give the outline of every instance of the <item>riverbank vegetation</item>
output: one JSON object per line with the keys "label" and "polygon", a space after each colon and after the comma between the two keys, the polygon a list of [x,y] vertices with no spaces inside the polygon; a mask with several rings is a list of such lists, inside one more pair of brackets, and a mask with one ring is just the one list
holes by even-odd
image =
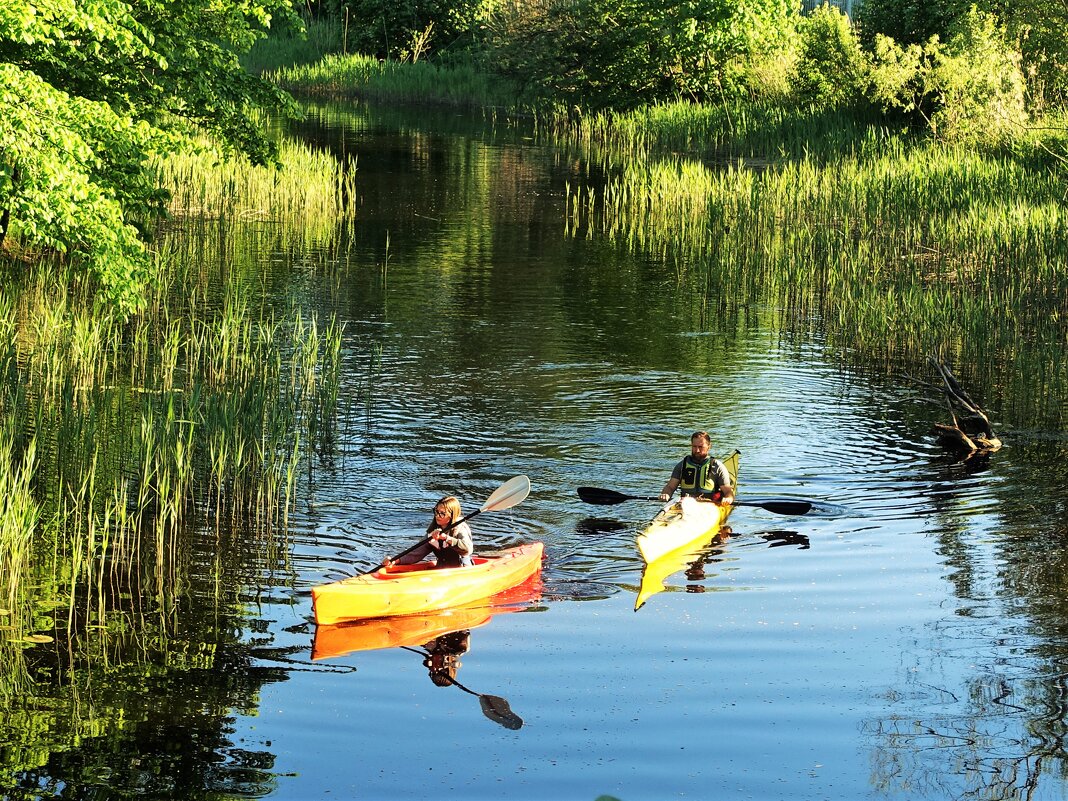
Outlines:
{"label": "riverbank vegetation", "polygon": [[475,92],[466,97],[476,105],[530,117],[547,143],[567,143],[609,154],[605,183],[567,186],[567,226],[572,235],[604,235],[627,247],[656,253],[699,282],[708,300],[741,308],[761,305],[784,309],[784,324],[817,329],[831,342],[891,362],[921,365],[934,349],[963,362],[992,385],[1014,370],[1040,376],[1046,391],[1065,392],[1068,279],[1062,266],[1068,251],[1062,196],[1068,183],[1068,14],[1036,4],[949,3],[937,5],[866,0],[850,20],[836,6],[822,5],[800,13],[793,5],[767,0],[747,5],[619,3],[614,0],[541,0],[535,3],[451,4],[470,25],[449,40],[436,35],[438,19],[430,7],[404,17],[375,0],[320,5],[320,20],[359,8],[364,25],[355,39],[369,55],[334,55],[312,66],[279,67],[271,77],[293,91],[446,103],[463,96],[470,69],[495,77],[503,102]]}
{"label": "riverbank vegetation", "polygon": [[[123,736],[121,729],[143,725],[189,671],[220,672],[218,714],[251,698],[259,681],[244,668],[217,665],[215,647],[236,637],[260,569],[286,570],[286,529],[300,481],[335,443],[343,332],[333,316],[309,304],[299,290],[274,287],[260,252],[319,249],[336,252],[355,203],[350,168],[301,145],[284,145],[279,152],[283,170],[222,162],[209,147],[152,166],[171,199],[169,224],[156,232],[153,283],[134,317],[103,308],[83,273],[48,263],[7,265],[0,297],[0,476],[0,658],[0,702],[4,743],[26,743],[3,758],[6,775],[31,775],[82,736]],[[138,688],[127,693],[100,692],[105,686]],[[204,729],[217,725],[209,712]],[[143,696],[143,708],[128,701]]]}
{"label": "riverbank vegetation", "polygon": [[[356,209],[352,166],[294,143],[281,145],[256,109],[273,108],[284,117],[296,108],[287,94],[243,70],[237,58],[271,21],[295,21],[286,3],[146,5],[110,0],[88,5],[61,1],[26,4],[0,16],[0,268],[5,276],[0,294],[0,450],[7,465],[0,531],[0,605],[8,629],[16,632],[110,630],[112,606],[124,598],[164,613],[182,593],[186,536],[202,527],[272,532],[285,527],[299,459],[329,440],[337,393],[341,333],[337,324],[299,306],[267,303],[263,270],[247,263],[239,244],[251,237],[299,238],[300,248],[333,249]],[[197,235],[170,236],[194,227]]]}
{"label": "riverbank vegetation", "polygon": [[[489,77],[510,111],[552,117],[626,112],[682,102],[699,108],[730,110],[774,108],[808,118],[815,112],[839,111],[867,123],[907,128],[941,140],[993,145],[1008,145],[1036,121],[1063,107],[1068,94],[1068,19],[1038,6],[950,3],[934,11],[918,3],[864,2],[852,21],[831,4],[801,12],[791,3],[769,0],[739,6],[699,3],[684,8],[650,2],[620,3],[615,0],[542,0],[532,3],[485,3],[463,0],[407,6],[372,0],[331,0],[312,7],[317,28],[333,23],[339,31],[336,53],[310,67],[279,59],[272,77],[295,90],[353,94],[386,93],[390,84],[402,95],[429,101],[460,97],[470,69]],[[429,63],[444,70],[437,81],[424,82],[420,66]],[[268,57],[274,38],[254,50]],[[413,87],[400,89],[405,76],[410,74]],[[486,102],[482,96],[471,95],[469,102]],[[271,58],[259,60],[265,70]],[[458,86],[448,86],[453,73]]]}
{"label": "riverbank vegetation", "polygon": [[480,106],[494,113],[532,116],[543,132],[626,142],[628,147],[688,152],[699,158],[744,155],[765,158],[846,150],[875,127],[938,142],[992,152],[1039,148],[1049,167],[1063,170],[1068,159],[1059,114],[1068,96],[1068,14],[1036,4],[948,3],[932,9],[923,4],[865,0],[851,20],[827,4],[804,12],[786,0],[765,0],[739,5],[700,2],[681,6],[641,0],[540,0],[525,3],[447,0],[416,4],[366,0],[320,0],[303,5],[301,21],[289,0],[218,4],[206,0],[147,7],[120,0],[83,5],[49,0],[0,17],[0,64],[6,89],[0,101],[0,240],[6,252],[33,259],[53,253],[97,288],[99,298],[129,314],[139,308],[154,268],[146,243],[167,200],[149,165],[159,156],[179,153],[203,132],[261,164],[275,160],[275,141],[254,111],[267,108],[281,120],[298,109],[283,90]]}
{"label": "riverbank vegetation", "polygon": [[[74,248],[33,237],[28,217],[11,213],[8,244],[0,266],[0,620],[0,738],[6,745],[1,772],[37,789],[37,773],[66,773],[56,766],[84,737],[120,741],[154,722],[169,705],[196,704],[199,731],[178,735],[170,752],[183,766],[139,764],[133,778],[110,777],[110,786],[153,787],[147,775],[180,776],[198,791],[210,783],[187,758],[179,740],[216,737],[231,709],[251,704],[262,678],[247,665],[221,665],[218,654],[238,637],[261,570],[286,571],[288,519],[298,496],[297,485],[335,447],[343,332],[333,315],[278,279],[261,254],[301,254],[309,276],[318,268],[314,254],[336,255],[356,212],[355,165],[285,139],[273,151],[279,167],[254,164],[202,133],[172,151],[144,152],[138,185],[150,190],[165,218],[132,217],[145,226],[142,240],[131,224],[122,229],[141,272],[108,280]],[[87,203],[69,207],[83,219],[99,208],[63,170],[51,176],[51,189]],[[193,674],[218,676],[187,699],[182,684]],[[116,214],[123,196],[116,185],[107,201]],[[99,766],[71,767],[66,775],[92,774]],[[77,246],[93,247],[99,227]],[[101,265],[110,263],[106,250],[96,250]],[[28,188],[7,186],[14,197]]]}

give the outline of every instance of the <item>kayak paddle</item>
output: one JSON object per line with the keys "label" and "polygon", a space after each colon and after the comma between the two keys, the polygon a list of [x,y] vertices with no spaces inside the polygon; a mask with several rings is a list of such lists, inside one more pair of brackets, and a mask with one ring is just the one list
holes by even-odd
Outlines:
{"label": "kayak paddle", "polygon": [[[483,714],[488,718],[506,728],[513,730],[517,730],[521,728],[524,722],[522,718],[511,710],[509,703],[505,698],[499,696],[479,693],[468,688],[460,683],[453,677],[446,675],[445,677],[450,683],[465,692],[478,697]],[[401,646],[402,649],[428,656],[427,652],[407,646]]]}
{"label": "kayak paddle", "polygon": [[[608,489],[589,487],[579,487],[577,491],[580,498],[585,502],[595,505],[612,505],[631,500],[659,501],[659,496],[642,496],[630,495]],[[804,515],[812,509],[812,503],[808,501],[803,501],[783,499],[779,500],[746,501],[742,500],[733,500],[733,506],[749,506],[761,508],[774,513],[785,515]]]}
{"label": "kayak paddle", "polygon": [[[522,502],[530,492],[530,482],[526,476],[516,476],[503,484],[491,494],[480,508],[445,527],[442,531],[447,531],[472,518],[483,512],[504,510],[512,507]],[[424,539],[392,558],[394,562],[430,542],[429,537]],[[364,573],[374,572],[380,567],[376,567]]]}
{"label": "kayak paddle", "polygon": [[508,729],[517,730],[523,726],[523,719],[512,711],[507,700],[499,696],[478,693],[469,689],[458,682],[454,678],[448,677],[451,683],[465,692],[478,697],[483,714],[488,718]]}

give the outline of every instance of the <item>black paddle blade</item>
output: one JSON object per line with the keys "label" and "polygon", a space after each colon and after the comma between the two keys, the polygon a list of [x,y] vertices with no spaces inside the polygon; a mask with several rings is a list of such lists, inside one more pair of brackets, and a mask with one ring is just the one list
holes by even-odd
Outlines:
{"label": "black paddle blade", "polygon": [[[746,506],[762,508],[773,513],[784,515],[798,516],[806,514],[812,509],[812,503],[808,501],[785,499],[773,499],[743,500],[739,499],[734,502],[734,506]],[[659,497],[630,495],[608,489],[582,486],[577,488],[577,492],[581,500],[592,505],[612,505],[631,500],[659,501]]]}
{"label": "black paddle blade", "polygon": [[595,505],[614,505],[629,500],[660,500],[655,497],[646,497],[630,495],[607,489],[583,486],[577,488],[577,493],[582,501]]}
{"label": "black paddle blade", "polygon": [[517,730],[523,726],[523,720],[511,710],[507,700],[499,696],[479,694],[480,705],[485,716],[508,729]]}

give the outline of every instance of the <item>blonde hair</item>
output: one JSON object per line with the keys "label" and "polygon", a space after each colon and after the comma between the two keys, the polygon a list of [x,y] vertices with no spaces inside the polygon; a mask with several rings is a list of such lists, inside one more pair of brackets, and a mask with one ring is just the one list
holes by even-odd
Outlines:
{"label": "blonde hair", "polygon": [[[463,516],[461,506],[459,500],[453,496],[445,496],[438,501],[434,506],[434,513],[440,508],[444,508],[449,514],[449,525],[456,524]],[[427,531],[432,531],[439,527],[434,516]]]}

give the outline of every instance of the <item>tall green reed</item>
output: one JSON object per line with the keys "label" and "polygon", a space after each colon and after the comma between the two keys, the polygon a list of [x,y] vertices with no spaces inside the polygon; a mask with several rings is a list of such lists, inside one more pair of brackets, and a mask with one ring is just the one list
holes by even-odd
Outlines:
{"label": "tall green reed", "polygon": [[[1037,369],[1060,389],[1068,387],[1065,304],[1068,293],[1068,233],[1058,177],[1010,156],[993,156],[874,133],[854,151],[832,158],[791,158],[755,164],[744,158],[717,166],[680,156],[630,161],[600,188],[567,187],[567,226],[573,236],[604,235],[626,247],[657,254],[676,264],[701,285],[702,292],[732,308],[782,309],[782,324],[820,332],[832,346],[889,362],[915,364],[937,349],[979,371],[987,382],[1003,381],[1013,370]],[[1057,423],[1058,412],[1030,391],[1019,396],[1035,398],[1027,414]]]}
{"label": "tall green reed", "polygon": [[197,546],[190,532],[207,527],[219,540],[260,548],[275,558],[295,495],[296,465],[310,453],[329,449],[340,382],[342,330],[332,319],[321,328],[317,312],[308,319],[290,300],[280,305],[253,261],[241,258],[244,240],[264,228],[300,233],[287,247],[336,249],[356,208],[352,166],[306,148],[282,145],[283,169],[237,170],[201,152],[159,166],[159,174],[175,191],[175,222],[163,233],[158,257],[160,278],[141,317],[125,322],[97,309],[88,290],[59,264],[13,270],[0,295],[0,458],[19,469],[4,472],[6,506],[0,513],[0,598],[7,598],[13,631],[55,629],[65,640],[104,643],[113,638],[116,621],[154,616],[164,628],[193,580]]}
{"label": "tall green reed", "polygon": [[487,109],[515,109],[517,92],[513,88],[470,63],[458,62],[447,66],[425,61],[410,63],[383,61],[371,56],[334,53],[314,63],[279,68],[264,75],[287,90],[328,97],[358,97],[368,99],[386,99],[402,102],[436,103]]}

